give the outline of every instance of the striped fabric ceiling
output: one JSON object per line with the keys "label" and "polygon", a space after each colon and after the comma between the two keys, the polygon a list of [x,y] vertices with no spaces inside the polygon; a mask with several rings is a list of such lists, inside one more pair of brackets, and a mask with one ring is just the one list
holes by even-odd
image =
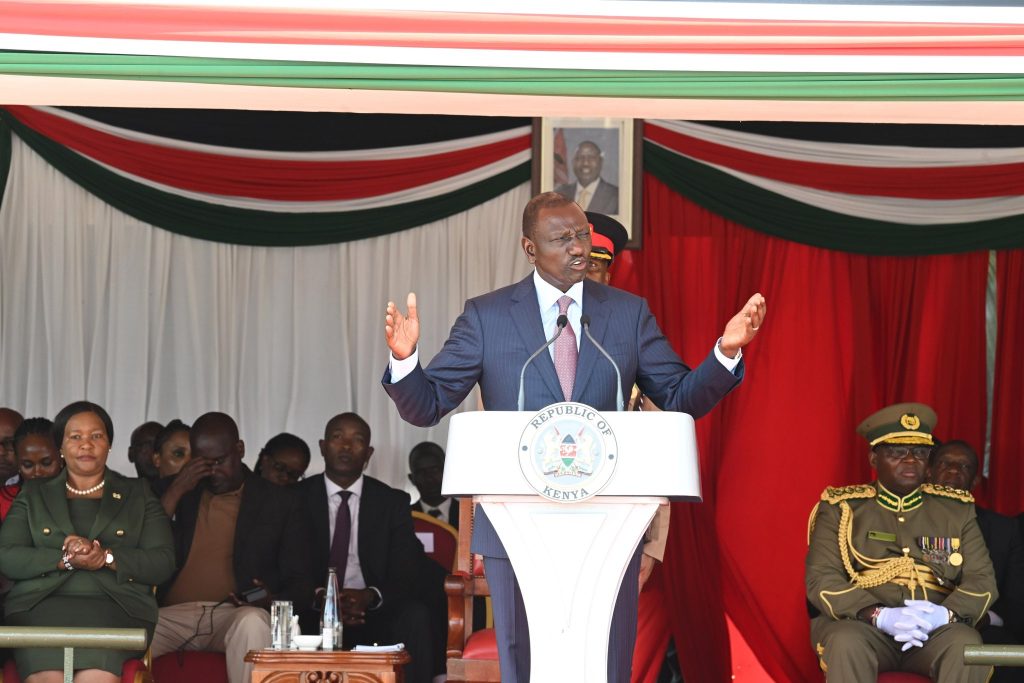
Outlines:
{"label": "striped fabric ceiling", "polygon": [[[83,98],[82,79],[94,80],[92,91],[104,94],[111,83],[120,84],[122,93],[207,93],[206,106],[244,88],[303,90],[302,102],[286,102],[276,90],[271,95],[288,108],[337,108],[359,111],[377,101],[379,110],[402,111],[401,102],[417,101],[422,110],[438,113],[581,114],[623,115],[607,102],[629,100],[634,116],[671,116],[679,102],[827,102],[839,113],[848,102],[893,102],[923,112],[934,102],[933,117],[954,121],[958,103],[981,102],[971,119],[1018,121],[1024,97],[1024,8],[963,3],[862,4],[608,1],[570,4],[559,14],[541,2],[479,4],[487,11],[464,11],[469,3],[420,3],[386,0],[376,3],[267,0],[195,0],[144,4],[114,0],[75,1],[0,1],[0,92],[13,94],[6,104],[100,104]],[[320,91],[345,92],[349,105]],[[52,92],[59,78],[62,96]],[[487,108],[503,100],[507,108]],[[59,95],[76,101],[53,101]]]}

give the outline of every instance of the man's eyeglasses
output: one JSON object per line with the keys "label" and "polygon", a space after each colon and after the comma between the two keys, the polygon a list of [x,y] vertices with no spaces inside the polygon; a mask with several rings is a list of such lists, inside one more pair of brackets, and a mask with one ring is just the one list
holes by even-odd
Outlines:
{"label": "man's eyeglasses", "polygon": [[911,447],[901,446],[885,446],[882,450],[883,457],[892,462],[899,462],[909,457],[916,461],[923,463],[927,462],[932,449],[927,446],[915,446]]}

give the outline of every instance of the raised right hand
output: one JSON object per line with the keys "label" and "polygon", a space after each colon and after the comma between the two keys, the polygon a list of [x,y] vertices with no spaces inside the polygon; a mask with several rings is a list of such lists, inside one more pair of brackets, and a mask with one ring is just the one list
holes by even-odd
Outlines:
{"label": "raised right hand", "polygon": [[403,316],[393,301],[387,303],[385,322],[385,337],[394,359],[403,360],[411,355],[416,348],[419,335],[419,323],[415,293],[410,292],[407,298],[408,316]]}

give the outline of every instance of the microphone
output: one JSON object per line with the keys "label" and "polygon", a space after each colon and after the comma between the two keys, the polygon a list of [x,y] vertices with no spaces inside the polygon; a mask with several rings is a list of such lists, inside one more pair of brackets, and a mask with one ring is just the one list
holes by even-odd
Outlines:
{"label": "microphone", "polygon": [[568,324],[568,317],[562,313],[557,319],[556,323],[557,329],[555,334],[543,345],[529,357],[522,367],[519,380],[519,386],[517,407],[518,411],[523,411],[525,402],[524,389],[524,378],[527,367],[543,352],[554,343]]}
{"label": "microphone", "polygon": [[624,406],[621,375],[620,370],[618,365],[612,357],[596,339],[592,335],[589,328],[590,324],[590,316],[583,314],[580,321],[586,336],[600,352],[612,365],[615,371],[617,379],[617,394],[616,411],[620,411],[624,410]]}

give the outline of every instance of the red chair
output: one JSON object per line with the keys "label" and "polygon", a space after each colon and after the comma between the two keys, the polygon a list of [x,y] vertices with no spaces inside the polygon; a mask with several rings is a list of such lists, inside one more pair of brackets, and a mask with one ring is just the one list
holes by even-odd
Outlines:
{"label": "red chair", "polygon": [[445,581],[445,590],[448,597],[449,621],[447,656],[447,680],[451,682],[500,683],[500,674],[495,633],[493,627],[473,631],[473,599],[478,596],[490,596],[483,570],[483,564],[470,553],[470,542],[473,525],[473,501],[469,498],[462,498],[459,504],[459,526],[460,530],[455,561],[455,572]]}
{"label": "red chair", "polygon": [[877,683],[930,683],[930,679],[926,677],[917,674],[900,672],[885,672],[878,675]]}
{"label": "red chair", "polygon": [[[150,671],[147,669],[144,661],[140,659],[130,659],[125,662],[123,666],[121,680],[122,683],[154,683],[154,678]],[[13,660],[8,660],[5,664],[0,679],[0,683],[22,683]]]}
{"label": "red chair", "polygon": [[227,683],[228,680],[224,654],[219,652],[197,651],[188,651],[183,653],[173,652],[162,655],[154,659],[152,667],[153,682],[158,683]]}
{"label": "red chair", "polygon": [[[450,571],[454,571],[459,537],[459,531],[446,522],[421,511],[411,511],[415,532],[428,550],[426,555]],[[424,536],[429,536],[433,541],[429,544],[424,542]]]}

